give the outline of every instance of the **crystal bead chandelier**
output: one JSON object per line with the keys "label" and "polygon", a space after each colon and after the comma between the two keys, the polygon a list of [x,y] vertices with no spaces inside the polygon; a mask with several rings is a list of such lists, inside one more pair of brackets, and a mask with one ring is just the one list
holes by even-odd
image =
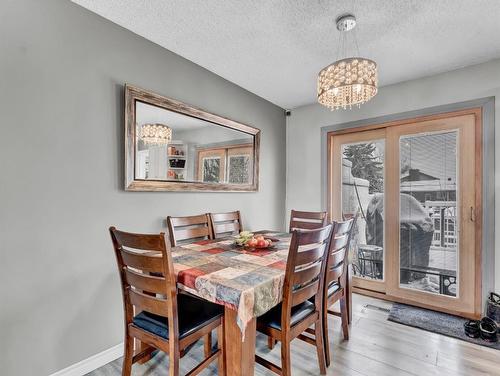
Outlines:
{"label": "crystal bead chandelier", "polygon": [[[360,57],[351,57],[341,59],[333,63],[322,69],[318,75],[317,95],[319,103],[333,110],[350,108],[354,105],[359,105],[366,102],[376,96],[378,83],[377,74],[377,64],[373,61],[369,59]],[[356,18],[352,15],[344,15],[337,19],[337,28],[340,32],[339,51],[342,58],[345,42],[345,32],[352,30],[356,25]],[[354,35],[355,46],[357,51],[357,43]],[[359,50],[356,55],[359,56]]]}
{"label": "crystal bead chandelier", "polygon": [[172,129],[164,124],[144,124],[140,129],[139,137],[144,143],[152,145],[164,145],[170,142],[172,138]]}

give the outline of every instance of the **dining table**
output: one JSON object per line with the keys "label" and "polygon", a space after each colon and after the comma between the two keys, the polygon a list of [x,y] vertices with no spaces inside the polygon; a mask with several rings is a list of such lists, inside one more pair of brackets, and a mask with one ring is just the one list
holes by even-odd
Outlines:
{"label": "dining table", "polygon": [[[256,319],[280,303],[282,299],[286,265],[292,234],[287,233],[264,230],[255,232],[275,240],[273,247],[258,249],[250,249],[236,245],[234,237],[198,241],[173,247],[171,251],[178,288],[205,300],[224,306],[224,341],[226,376],[243,376],[254,375],[256,331]],[[350,286],[348,282],[348,312],[350,317]]]}

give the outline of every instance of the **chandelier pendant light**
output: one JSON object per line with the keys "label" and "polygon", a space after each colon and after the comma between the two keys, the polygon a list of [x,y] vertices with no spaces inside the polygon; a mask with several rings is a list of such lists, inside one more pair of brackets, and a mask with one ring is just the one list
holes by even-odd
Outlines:
{"label": "chandelier pendant light", "polygon": [[[372,60],[366,58],[360,57],[355,36],[354,37],[354,42],[357,52],[357,57],[342,58],[324,68],[319,72],[318,77],[317,92],[318,102],[332,110],[352,108],[353,104],[359,106],[373,98],[377,93],[378,78],[377,77],[377,64]],[[337,28],[340,32],[339,51],[341,58],[344,49],[345,39],[343,34],[353,29],[356,25],[356,18],[352,15],[348,14],[338,18],[336,22]]]}
{"label": "chandelier pendant light", "polygon": [[169,143],[172,139],[172,129],[166,125],[162,124],[145,124],[141,126],[140,131],[139,137],[145,144],[152,145],[165,145]]}

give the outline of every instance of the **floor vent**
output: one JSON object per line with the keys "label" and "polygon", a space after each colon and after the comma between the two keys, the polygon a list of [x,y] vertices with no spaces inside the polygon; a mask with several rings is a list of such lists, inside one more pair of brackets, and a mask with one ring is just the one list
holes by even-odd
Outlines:
{"label": "floor vent", "polygon": [[369,304],[367,304],[363,306],[363,308],[368,309],[380,311],[388,313],[390,312],[390,309],[381,307],[375,305]]}

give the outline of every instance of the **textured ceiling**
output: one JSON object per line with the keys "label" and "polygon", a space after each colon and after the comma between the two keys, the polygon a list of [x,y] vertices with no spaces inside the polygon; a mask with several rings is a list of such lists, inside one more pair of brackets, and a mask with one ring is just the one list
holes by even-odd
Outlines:
{"label": "textured ceiling", "polygon": [[316,76],[319,70],[336,59],[339,36],[334,24],[336,17],[347,12],[353,12],[358,19],[357,38],[361,55],[379,62],[379,80],[381,86],[447,71],[500,57],[500,0],[232,0],[72,0],[77,3],[128,29],[198,64],[256,94],[284,108],[291,108],[315,102]]}

